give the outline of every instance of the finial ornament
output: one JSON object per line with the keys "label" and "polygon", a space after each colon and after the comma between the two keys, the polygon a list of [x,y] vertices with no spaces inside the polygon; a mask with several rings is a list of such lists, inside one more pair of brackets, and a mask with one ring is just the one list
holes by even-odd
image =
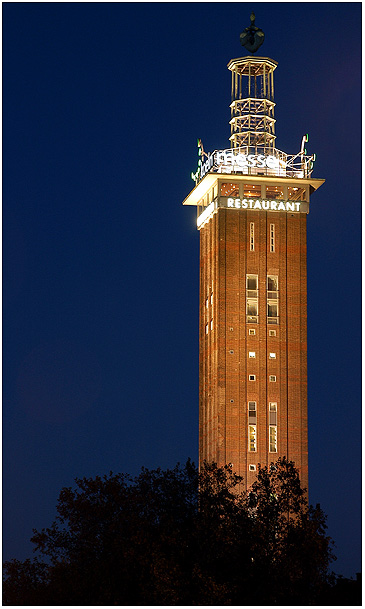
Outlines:
{"label": "finial ornament", "polygon": [[250,53],[255,53],[264,41],[265,36],[263,31],[259,28],[255,26],[255,14],[252,12],[250,16],[251,25],[242,32],[240,36],[240,41],[241,45],[245,47]]}

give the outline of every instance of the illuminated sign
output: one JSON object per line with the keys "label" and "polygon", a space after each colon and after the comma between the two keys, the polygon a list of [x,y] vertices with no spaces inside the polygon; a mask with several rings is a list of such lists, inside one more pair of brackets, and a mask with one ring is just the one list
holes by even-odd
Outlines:
{"label": "illuminated sign", "polygon": [[[211,154],[208,155],[204,150],[202,141],[199,137],[197,141],[198,149],[198,164],[197,169],[195,173],[191,172],[191,178],[196,182],[204,176],[209,170],[213,165],[213,155]],[[202,157],[208,157],[208,161],[202,162]]]}
{"label": "illuminated sign", "polygon": [[[192,179],[197,182],[205,176],[213,167],[216,172],[221,167],[231,167],[243,173],[252,168],[273,170],[276,174],[286,169],[286,162],[272,155],[234,153],[233,149],[215,151],[209,154],[205,153],[200,140],[198,140],[198,155],[199,157],[197,171],[191,174]],[[206,156],[206,160],[202,159]]]}
{"label": "illuminated sign", "polygon": [[299,153],[294,155],[289,155],[275,148],[260,146],[261,154],[258,154],[257,148],[250,146],[246,146],[239,148],[232,148],[224,150],[216,150],[211,153],[205,153],[201,139],[198,139],[198,165],[196,171],[191,173],[191,178],[197,183],[210,171],[218,173],[226,173],[237,172],[242,174],[261,175],[290,176],[299,178],[310,177],[315,159],[315,155],[308,156],[304,144],[308,142],[308,133],[302,139],[301,149]]}
{"label": "illuminated sign", "polygon": [[241,168],[250,168],[254,167],[261,168],[277,169],[281,166],[285,169],[286,163],[271,155],[266,156],[261,154],[241,154],[243,153],[234,154],[232,150],[216,151],[216,163],[219,165],[236,165]]}
{"label": "illuminated sign", "polygon": [[247,209],[255,209],[267,211],[291,211],[293,212],[308,211],[300,208],[304,205],[302,202],[285,201],[253,199],[227,198],[226,205],[227,208]]}
{"label": "illuminated sign", "polygon": [[245,209],[275,212],[285,211],[283,212],[305,213],[309,213],[309,206],[308,202],[300,201],[301,202],[259,199],[255,199],[223,197],[219,197],[203,210],[197,219],[197,227],[200,228],[213,215],[214,211],[220,208],[233,209]]}
{"label": "illuminated sign", "polygon": [[214,163],[214,158],[216,154],[217,153],[210,153],[206,156],[208,157],[206,161],[201,163],[200,170],[200,178],[203,178],[206,173],[213,167]]}

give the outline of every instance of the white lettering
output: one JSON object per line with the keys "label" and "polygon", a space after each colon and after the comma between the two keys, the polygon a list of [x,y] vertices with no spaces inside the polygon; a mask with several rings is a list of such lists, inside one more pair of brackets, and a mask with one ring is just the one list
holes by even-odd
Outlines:
{"label": "white lettering", "polygon": [[[227,197],[225,206],[228,208],[245,209],[254,209],[268,211],[268,210],[275,211],[295,211],[300,212],[301,202],[295,202],[285,201],[287,202],[273,200],[251,199],[243,199],[237,198]],[[223,200],[225,200],[224,197],[220,206],[224,205]]]}
{"label": "white lettering", "polygon": [[257,158],[257,167],[260,168],[266,167],[265,166],[265,156],[263,155],[258,155]]}
{"label": "white lettering", "polygon": [[241,154],[237,154],[235,158],[236,164],[241,167],[247,167],[247,159],[246,155]]}
{"label": "white lettering", "polygon": [[232,152],[229,151],[225,153],[225,164],[233,164],[234,162],[234,156]]}
{"label": "white lettering", "polygon": [[193,179],[196,180],[202,179],[215,165],[219,166],[223,165],[230,166],[236,166],[242,173],[246,173],[246,168],[252,168],[256,167],[261,169],[266,167],[278,173],[279,171],[283,171],[285,176],[286,163],[284,160],[276,158],[273,154],[266,156],[262,154],[244,154],[238,151],[236,155],[234,149],[228,149],[226,150],[219,150],[209,154],[205,159],[201,158],[199,160],[199,166],[198,170],[199,174],[193,174]]}
{"label": "white lettering", "polygon": [[257,155],[248,155],[247,157],[248,163],[248,167],[254,167],[256,166],[256,162],[255,157]]}
{"label": "white lettering", "polygon": [[269,168],[273,169],[277,169],[279,166],[279,160],[272,156],[268,156],[267,158],[266,156],[266,166]]}
{"label": "white lettering", "polygon": [[225,155],[226,154],[222,151],[217,151],[216,154],[216,163],[219,165],[224,163]]}

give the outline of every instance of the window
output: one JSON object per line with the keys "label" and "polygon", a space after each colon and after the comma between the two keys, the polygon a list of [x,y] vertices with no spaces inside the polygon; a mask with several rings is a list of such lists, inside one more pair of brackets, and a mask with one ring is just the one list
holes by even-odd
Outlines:
{"label": "window", "polygon": [[255,352],[249,352],[249,358],[255,358],[256,356]]}
{"label": "window", "polygon": [[213,293],[211,293],[210,300],[210,304],[213,305]]}
{"label": "window", "polygon": [[277,452],[277,426],[271,425],[269,427],[269,452]]}
{"label": "window", "polygon": [[269,425],[277,425],[277,403],[275,402],[269,402]]}
{"label": "window", "polygon": [[274,224],[270,224],[270,252],[275,252],[275,226]]}
{"label": "window", "polygon": [[257,415],[256,406],[256,402],[252,401],[248,402],[248,421],[249,425],[256,425],[257,421]]}
{"label": "window", "polygon": [[246,307],[247,323],[257,323],[258,309],[258,275],[248,274],[246,277]]}
{"label": "window", "polygon": [[254,249],[254,224],[252,221],[250,224],[250,251],[254,251],[255,247]]}
{"label": "window", "polygon": [[209,327],[208,324],[208,322],[205,327],[205,333],[208,334]]}
{"label": "window", "polygon": [[266,198],[269,199],[283,199],[284,197],[284,187],[282,186],[278,186],[266,185]]}
{"label": "window", "polygon": [[254,291],[255,293],[250,295],[253,297],[257,297],[257,292],[258,276],[256,275],[252,275],[248,274],[247,276],[246,274],[246,287],[248,292],[250,292]]}
{"label": "window", "polygon": [[254,464],[249,464],[249,471],[256,471],[256,465]]}
{"label": "window", "polygon": [[276,359],[276,353],[270,352],[269,355],[269,359]]}
{"label": "window", "polygon": [[248,448],[249,452],[256,452],[256,425],[249,425],[248,430]]}
{"label": "window", "polygon": [[276,276],[272,276],[268,275],[267,278],[267,288],[268,294],[273,291],[273,296],[268,296],[268,298],[273,298],[273,299],[277,298],[278,284],[278,277]]}
{"label": "window", "polygon": [[271,337],[276,336],[276,330],[274,330],[270,329],[269,332],[269,336]]}
{"label": "window", "polygon": [[257,300],[247,299],[246,308],[247,319],[247,323],[257,323],[258,319],[258,305]]}
{"label": "window", "polygon": [[267,313],[268,317],[278,317],[278,307],[277,303],[269,303],[268,301],[267,309]]}
{"label": "window", "polygon": [[276,375],[270,375],[269,378],[269,382],[276,382]]}
{"label": "window", "polygon": [[209,300],[207,296],[206,303],[206,307],[208,310],[209,304]]}
{"label": "window", "polygon": [[256,333],[255,329],[249,329],[249,335],[255,335]]}
{"label": "window", "polygon": [[213,330],[213,319],[211,319],[210,324],[210,329]]}
{"label": "window", "polygon": [[305,188],[291,187],[289,185],[288,190],[288,200],[297,201],[305,201],[307,200],[306,195],[306,190]]}
{"label": "window", "polygon": [[256,375],[250,374],[249,377],[249,381],[256,381]]}
{"label": "window", "polygon": [[238,197],[239,195],[239,185],[234,183],[222,183],[221,186],[221,196],[234,197]]}
{"label": "window", "polygon": [[244,184],[243,189],[243,197],[246,198],[251,198],[255,197],[256,198],[260,198],[261,196],[261,185],[259,184]]}
{"label": "window", "polygon": [[267,278],[267,324],[278,324],[278,276],[274,276],[268,275]]}
{"label": "window", "polygon": [[251,415],[256,417],[256,402],[254,401],[249,401],[248,403],[248,407],[249,415],[250,417],[252,412],[253,414]]}
{"label": "window", "polygon": [[247,315],[253,316],[257,316],[258,306],[257,300],[247,299]]}

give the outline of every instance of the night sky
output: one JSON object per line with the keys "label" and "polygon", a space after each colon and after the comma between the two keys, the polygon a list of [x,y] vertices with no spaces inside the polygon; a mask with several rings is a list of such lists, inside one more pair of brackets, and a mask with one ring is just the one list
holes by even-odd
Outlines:
{"label": "night sky", "polygon": [[247,54],[238,41],[253,9],[266,38],[258,54],[278,60],[275,81],[277,147],[290,154],[299,152],[302,136],[309,132],[308,153],[317,155],[313,176],[327,180],[312,198],[308,224],[309,490],[311,504],[319,503],[328,516],[329,533],[336,543],[334,571],[348,577],[360,570],[361,390],[361,3],[7,3],[3,4],[3,441],[4,559],[30,557],[32,529],[51,525],[60,488],[72,485],[75,477],[102,475],[110,471],[137,474],[141,466],[166,468],[198,456],[198,340],[199,242],[195,208],[180,205],[194,185],[189,174],[196,169],[198,136],[207,151],[229,147],[230,59]]}

